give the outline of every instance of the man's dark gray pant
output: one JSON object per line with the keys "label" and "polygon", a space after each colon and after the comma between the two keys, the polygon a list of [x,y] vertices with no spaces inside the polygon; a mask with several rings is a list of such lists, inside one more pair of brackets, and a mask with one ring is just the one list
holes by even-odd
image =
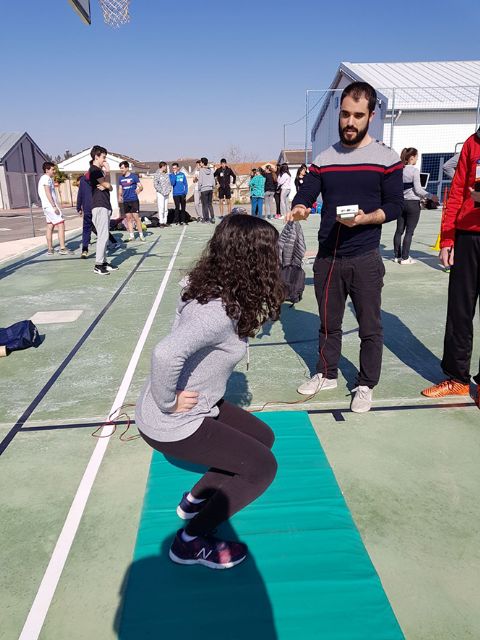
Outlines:
{"label": "man's dark gray pant", "polygon": [[347,295],[351,298],[359,326],[359,336],[361,341],[360,354],[360,370],[357,384],[371,388],[378,384],[381,368],[383,345],[383,330],[381,320],[381,294],[385,269],[379,250],[375,249],[364,254],[352,257],[336,257],[335,263],[332,256],[320,250],[314,262],[314,284],[320,319],[318,373],[322,373],[327,378],[335,380],[338,376],[338,364],[341,356],[342,336],[342,325]]}
{"label": "man's dark gray pant", "polygon": [[213,190],[208,190],[204,191],[201,191],[201,198],[203,221],[209,221],[209,219],[214,219],[214,212],[212,198],[213,200]]}
{"label": "man's dark gray pant", "polygon": [[106,263],[106,251],[109,235],[109,227],[111,211],[103,207],[96,207],[92,209],[92,219],[97,231],[96,255],[95,262],[96,265],[100,265]]}

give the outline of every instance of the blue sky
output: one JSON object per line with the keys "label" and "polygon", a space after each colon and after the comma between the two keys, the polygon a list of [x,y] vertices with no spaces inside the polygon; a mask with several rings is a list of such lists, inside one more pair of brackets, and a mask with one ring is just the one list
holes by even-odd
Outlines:
{"label": "blue sky", "polygon": [[[97,0],[92,0],[93,26],[85,27],[66,0],[3,0],[2,5],[1,44],[2,98],[0,102],[0,131],[27,131],[45,152],[55,155],[68,149],[75,152],[95,143],[141,160],[154,160],[203,155],[216,159],[234,145],[251,159],[274,159],[283,144],[283,124],[300,118],[305,109],[305,90],[328,87],[340,61],[366,62],[479,59],[480,51],[478,35],[478,13],[472,0],[420,0],[416,2],[372,3],[355,1],[263,2],[132,0],[130,24],[116,31],[104,26]],[[303,125],[287,128],[287,144],[303,140]]]}

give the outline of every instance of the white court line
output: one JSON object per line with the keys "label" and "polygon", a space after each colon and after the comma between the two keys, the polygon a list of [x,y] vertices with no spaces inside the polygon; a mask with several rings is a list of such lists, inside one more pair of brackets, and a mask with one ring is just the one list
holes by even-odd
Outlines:
{"label": "white court line", "polygon": [[[63,527],[21,633],[18,640],[37,640],[41,631],[78,528],[95,479],[109,442],[111,438],[99,438],[79,485]],[[114,412],[112,419],[118,414],[118,409],[123,403],[130,385],[142,350],[149,333],[162,298],[178,252],[187,228],[185,226],[179,239],[149,314],[113,403],[110,413]],[[101,435],[107,435],[111,430],[112,426],[106,426],[102,430]]]}

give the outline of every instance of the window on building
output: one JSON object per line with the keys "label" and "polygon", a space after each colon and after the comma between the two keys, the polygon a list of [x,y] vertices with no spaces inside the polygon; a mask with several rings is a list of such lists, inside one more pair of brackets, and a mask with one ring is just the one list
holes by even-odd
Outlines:
{"label": "window on building", "polygon": [[443,174],[442,168],[445,162],[451,158],[454,154],[450,152],[441,153],[422,154],[421,168],[421,172],[425,172],[430,174],[430,178],[426,189],[431,193],[436,194],[440,200],[443,200],[444,189],[450,185],[451,181],[445,174]]}

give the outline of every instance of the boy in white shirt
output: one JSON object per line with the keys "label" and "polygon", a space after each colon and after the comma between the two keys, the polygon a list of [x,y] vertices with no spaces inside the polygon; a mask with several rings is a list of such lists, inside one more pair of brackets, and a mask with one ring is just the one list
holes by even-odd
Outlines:
{"label": "boy in white shirt", "polygon": [[47,251],[47,255],[54,255],[53,246],[53,229],[57,228],[60,245],[59,254],[66,255],[73,253],[65,247],[65,221],[57,199],[53,178],[55,170],[55,165],[51,162],[44,162],[42,167],[44,174],[40,179],[38,183],[38,193],[46,220],[47,225],[46,229]]}

